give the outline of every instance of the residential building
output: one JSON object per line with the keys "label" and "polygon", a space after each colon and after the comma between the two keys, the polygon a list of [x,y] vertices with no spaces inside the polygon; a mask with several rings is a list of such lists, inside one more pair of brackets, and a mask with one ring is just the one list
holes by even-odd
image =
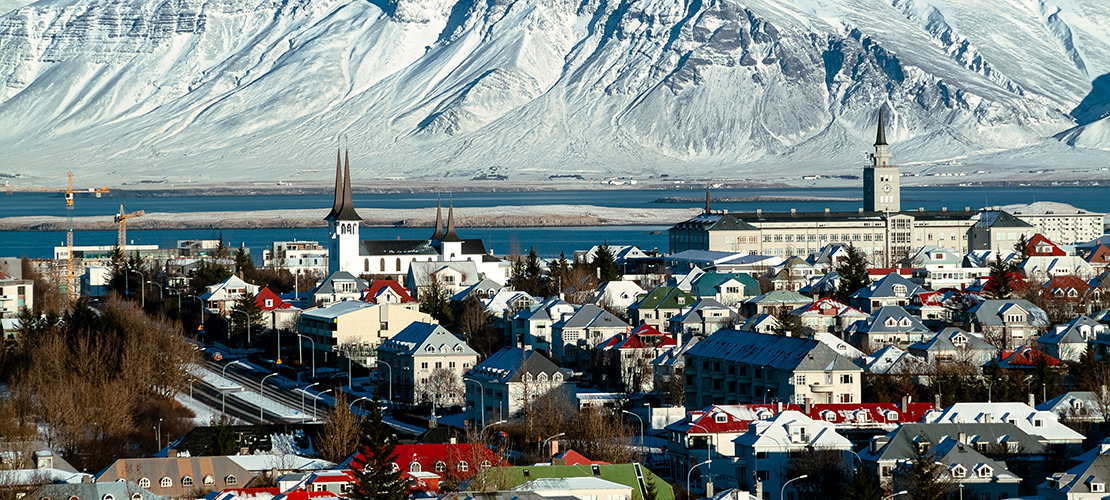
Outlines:
{"label": "residential building", "polygon": [[1041,351],[1025,345],[1012,349],[1003,349],[995,359],[1000,368],[1008,370],[1024,370],[1028,372],[1032,370],[1042,363],[1046,364],[1050,368],[1062,368],[1062,363],[1056,358]]}
{"label": "residential building", "polygon": [[1088,241],[1098,238],[1104,234],[1104,214],[1091,212],[1064,203],[1039,201],[1026,205],[1010,205],[1001,208],[1034,227],[1038,233],[1042,234],[1052,241],[1067,245]]}
{"label": "residential building", "polygon": [[873,313],[884,306],[898,306],[903,307],[909,305],[917,294],[925,291],[921,286],[895,273],[890,273],[868,286],[854,292],[850,298],[850,304],[860,310],[869,313]]}
{"label": "residential building", "polygon": [[746,320],[733,309],[712,298],[703,298],[688,307],[680,309],[680,313],[667,321],[667,331],[672,333],[690,335],[708,335],[721,328],[733,326]]}
{"label": "residential building", "polygon": [[389,280],[379,279],[371,282],[363,295],[362,300],[369,303],[380,304],[395,304],[407,308],[415,310],[419,309],[419,303],[409,295],[408,291],[397,280]]}
{"label": "residential building", "polygon": [[375,366],[376,349],[384,342],[413,324],[426,324],[435,322],[430,315],[395,304],[371,304],[360,301],[342,301],[323,307],[306,310],[301,313],[298,325],[299,333],[306,336],[310,342],[305,343],[303,338],[299,338],[303,348],[311,348],[328,359],[329,353],[337,363],[339,356],[350,357],[365,366]]}
{"label": "residential building", "polygon": [[695,268],[675,285],[680,288],[689,291],[696,296],[702,298],[712,298],[728,306],[734,306],[744,299],[760,294],[760,284],[751,274],[738,272],[705,272]]}
{"label": "residential building", "polygon": [[[394,449],[396,460],[393,464],[394,470],[412,473],[435,473],[442,480],[464,481],[483,471],[493,468],[501,469],[508,464],[481,443],[451,443],[449,444],[397,444]],[[342,468],[352,468],[366,462],[359,451],[339,466]]]}
{"label": "residential building", "polygon": [[501,291],[507,289],[504,285],[488,278],[482,278],[481,280],[457,292],[450,297],[453,302],[462,302],[470,297],[474,297],[479,300],[485,300]]}
{"label": "residential building", "polygon": [[590,297],[587,302],[607,308],[611,308],[616,311],[623,314],[629,306],[636,302],[637,298],[646,292],[639,285],[632,281],[619,280],[600,283],[599,287]]}
{"label": "residential building", "polygon": [[230,488],[249,487],[255,476],[226,456],[212,456],[208,457],[163,457],[118,459],[95,477],[95,481],[100,483],[123,481],[135,483],[141,488],[163,497],[182,498],[197,490],[222,490]]}
{"label": "residential building", "polygon": [[628,314],[634,325],[648,324],[659,330],[667,330],[666,321],[678,314],[681,309],[695,303],[698,299],[694,295],[675,286],[659,286],[652,290],[628,307]]}
{"label": "residential building", "polygon": [[466,416],[469,421],[482,424],[512,418],[538,398],[550,394],[554,397],[567,398],[568,404],[574,393],[574,383],[567,381],[564,371],[543,355],[534,350],[525,351],[517,347],[504,347],[468,371],[464,376],[466,387]]}
{"label": "residential building", "polygon": [[237,276],[233,275],[221,282],[206,287],[206,292],[199,297],[204,303],[208,313],[226,316],[232,314],[228,311],[244,294],[250,297],[255,297],[260,289],[257,285],[249,284]]}
{"label": "residential building", "polygon": [[255,298],[255,302],[263,312],[263,327],[270,330],[288,330],[296,327],[295,321],[301,309],[283,300],[275,293],[267,287],[263,287],[258,293]]}
{"label": "residential building", "polygon": [[811,450],[826,450],[840,453],[846,465],[853,463],[852,443],[837,432],[835,424],[822,420],[815,420],[798,411],[783,411],[771,419],[752,422],[745,433],[734,439],[737,477],[740,487],[752,490],[779,491],[790,478],[786,476],[791,457]]}
{"label": "residential building", "polygon": [[584,304],[568,315],[563,315],[562,319],[552,324],[551,329],[552,334],[551,355],[561,366],[581,370],[589,367],[593,351],[604,340],[620,332],[629,330],[629,325],[619,318],[595,305]]}
{"label": "residential building", "polygon": [[357,301],[361,299],[364,291],[368,286],[368,282],[345,271],[338,271],[330,274],[313,289],[309,293],[312,298],[312,303],[318,305],[327,305],[344,301]]}
{"label": "residential building", "polygon": [[684,476],[690,465],[710,460],[714,462],[706,469],[707,473],[723,471],[723,475],[714,474],[716,480],[726,478],[723,482],[715,481],[717,487],[727,487],[743,480],[736,472],[736,459],[737,455],[735,439],[746,432],[753,421],[773,418],[776,412],[775,405],[709,405],[703,409],[688,411],[682,420],[670,424],[665,427],[667,438],[667,453],[671,459],[672,476]]}
{"label": "residential building", "polygon": [[678,346],[675,333],[663,333],[645,323],[630,333],[623,332],[618,333],[600,344],[597,348],[610,358],[610,364],[617,373],[622,389],[628,392],[650,392],[656,387],[652,361],[658,358],[662,353]]}
{"label": "residential building", "polygon": [[981,423],[1004,422],[1014,425],[1026,433],[1034,436],[1041,442],[1047,445],[1060,445],[1070,447],[1074,452],[1074,447],[1082,443],[1085,437],[1060,422],[1057,413],[1038,410],[1027,404],[1015,402],[970,402],[966,403],[957,403],[945,409],[926,414],[923,423],[934,423],[957,424],[975,422]]}
{"label": "residential building", "polygon": [[1048,500],[1099,500],[1107,498],[1107,484],[1110,480],[1110,455],[1105,454],[1104,445],[1100,445],[1096,452],[1084,454],[1085,460],[1064,472],[1057,472],[1046,478],[1046,481],[1038,486],[1038,497]]}
{"label": "residential building", "polygon": [[789,290],[797,293],[801,288],[808,285],[810,281],[823,274],[818,268],[810,264],[800,257],[796,256],[791,256],[779,265],[770,269],[764,277],[770,281],[775,290]]}
{"label": "residential building", "polygon": [[410,264],[406,281],[407,287],[416,299],[423,300],[423,296],[436,282],[448,298],[464,289],[476,284],[481,280],[476,264],[472,261],[415,261]]}
{"label": "residential building", "polygon": [[1037,345],[1041,351],[1062,361],[1078,362],[1090,343],[1095,339],[1098,334],[1107,334],[1107,326],[1085,315],[1081,315],[1068,323],[1055,325],[1054,329],[1043,335],[1037,339]]}
{"label": "residential building", "polygon": [[125,480],[124,481],[79,483],[73,484],[46,484],[39,487],[26,497],[41,500],[72,500],[77,499],[100,500],[167,500],[167,496],[157,495],[133,482]]}
{"label": "residential building", "polygon": [[1023,238],[1027,240],[1038,232],[1035,227],[1005,211],[999,210],[985,210],[975,216],[975,223],[969,231],[970,235],[969,246],[962,253],[975,250],[1010,251]]}
{"label": "residential building", "polygon": [[968,311],[969,330],[973,333],[979,332],[990,344],[998,346],[1017,346],[1033,342],[1042,330],[1049,327],[1048,318],[1044,310],[1024,299],[1008,299],[1006,300],[985,300]]}
{"label": "residential building", "polygon": [[[547,498],[571,498],[605,500],[644,500],[649,498],[649,491],[654,490],[656,500],[674,500],[675,496],[672,486],[666,481],[639,464],[610,464],[608,465],[556,465],[501,467],[485,470],[487,484],[497,484],[510,488],[506,495],[500,497],[501,492],[461,492],[450,496],[447,500],[510,500],[514,498],[536,500]],[[617,496],[610,497],[607,489],[598,492],[591,489],[592,485],[601,483],[578,483],[577,480],[585,478],[597,478],[629,487],[632,493],[627,499]],[[576,493],[565,490],[541,488],[530,490],[516,490],[515,487],[541,479],[558,479],[566,481],[557,483],[554,487],[587,485]],[[623,489],[619,494],[614,492],[613,495],[624,495]],[[526,496],[536,492],[537,496]]]}
{"label": "residential building", "polygon": [[783,402],[848,403],[860,401],[860,368],[821,342],[814,340],[731,330],[720,330],[701,341],[686,352],[686,404],[687,408],[721,404],[755,403],[776,398]]}
{"label": "residential building", "polygon": [[739,313],[749,318],[762,314],[775,314],[781,310],[792,311],[814,302],[814,299],[789,290],[775,290],[744,300],[741,305]]}
{"label": "residential building", "polygon": [[0,318],[13,318],[18,316],[21,311],[34,309],[33,291],[34,287],[33,281],[28,279],[17,279],[7,274],[0,272]]}
{"label": "residential building", "polygon": [[969,333],[955,327],[948,327],[929,338],[921,340],[909,346],[907,351],[934,366],[938,366],[942,363],[964,363],[974,367],[980,367],[994,357],[997,352],[997,348],[983,340],[980,336]]}
{"label": "residential building", "polygon": [[553,324],[574,313],[577,307],[557,297],[550,297],[542,302],[531,305],[514,313],[510,317],[510,324],[511,342],[526,349],[537,349],[553,355],[552,346],[552,328]]}
{"label": "residential building", "polygon": [[[460,338],[439,325],[415,321],[377,347],[378,361],[390,367],[387,371],[393,398],[404,403],[418,403],[432,400],[433,396],[437,398],[436,405],[463,404],[462,375],[471,369],[477,361],[478,354]],[[454,382],[436,380],[432,378],[434,370],[445,369]],[[450,394],[437,394],[435,389],[456,384],[460,391]]]}
{"label": "residential building", "polygon": [[843,332],[846,328],[860,320],[866,319],[871,315],[857,309],[846,305],[831,298],[822,298],[815,302],[801,306],[791,311],[792,315],[798,317],[803,328],[815,332],[836,333]]}
{"label": "residential building", "polygon": [[[960,495],[964,495],[968,498],[991,499],[1004,499],[1018,496],[1018,485],[1023,479],[1008,469],[1005,462],[989,458],[974,448],[970,442],[966,433],[960,433],[955,436],[942,436],[936,444],[920,436],[914,444],[920,448],[925,448],[929,457],[944,468],[940,472],[941,480],[953,482],[958,485]],[[893,489],[900,490],[912,487],[912,461],[913,455],[896,464],[892,472]]]}
{"label": "residential building", "polygon": [[1110,394],[1104,395],[1089,391],[1069,391],[1036,406],[1037,411],[1048,411],[1056,414],[1061,421],[1097,423],[1106,422],[1105,414],[1110,411]]}
{"label": "residential building", "polygon": [[1019,265],[1019,269],[1031,282],[1040,284],[1050,280],[1055,277],[1072,275],[1084,280],[1089,280],[1097,276],[1094,267],[1081,257],[1072,255],[1059,257],[1051,256],[1031,256]]}
{"label": "residential building", "polygon": [[936,367],[929,364],[921,358],[915,356],[892,345],[887,345],[856,360],[857,364],[863,369],[864,373],[874,375],[906,375],[913,376],[934,375]]}
{"label": "residential building", "polygon": [[933,332],[926,327],[918,318],[910,314],[902,307],[890,305],[879,308],[867,319],[858,321],[849,326],[845,331],[846,338],[851,338],[854,344],[864,350],[875,350],[887,345],[892,345],[904,347],[932,336]]}
{"label": "residential building", "polygon": [[316,241],[295,241],[276,241],[272,243],[272,249],[263,249],[262,260],[262,266],[268,268],[285,269],[294,274],[309,274],[328,275],[328,249],[323,247]]}

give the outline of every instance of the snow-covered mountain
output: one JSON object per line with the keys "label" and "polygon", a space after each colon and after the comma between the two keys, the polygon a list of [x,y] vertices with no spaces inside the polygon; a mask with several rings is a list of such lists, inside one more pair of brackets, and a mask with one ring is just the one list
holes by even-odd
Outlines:
{"label": "snow-covered mountain", "polygon": [[1049,147],[1081,151],[1110,149],[1110,2],[1099,0],[39,0],[0,0],[0,71],[0,172],[35,177],[73,170],[88,178],[214,181],[328,179],[337,143],[349,144],[356,179],[470,177],[498,168],[513,179],[576,172],[585,176],[669,174],[731,178],[767,171],[857,173],[873,138],[877,109],[885,108],[895,161],[936,161]]}

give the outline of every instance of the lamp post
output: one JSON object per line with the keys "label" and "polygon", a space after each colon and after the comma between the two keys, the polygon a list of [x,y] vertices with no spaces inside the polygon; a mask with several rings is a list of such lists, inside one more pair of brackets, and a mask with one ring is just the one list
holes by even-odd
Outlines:
{"label": "lamp post", "polygon": [[392,404],[392,368],[390,364],[379,359],[375,363],[385,365],[389,369],[388,386],[388,396],[387,400]]}
{"label": "lamp post", "polygon": [[480,401],[481,408],[479,410],[484,428],[486,421],[486,415],[484,403],[484,387],[481,382],[472,378],[465,379],[465,381],[473,382],[479,385]]}
{"label": "lamp post", "polygon": [[322,395],[328,393],[334,389],[330,388],[315,394],[313,401],[313,422],[317,421],[317,415],[316,411],[317,405],[316,406],[317,401]]}
{"label": "lamp post", "polygon": [[640,416],[627,410],[620,410],[626,414],[631,415],[635,417],[639,420],[640,428],[640,442],[641,454],[643,454],[644,448],[644,422]]}
{"label": "lamp post", "polygon": [[[699,424],[691,423],[691,427],[696,427],[700,428],[706,432],[708,441],[708,446],[713,448],[715,450],[713,435],[704,427]],[[709,476],[709,480],[712,481],[712,460],[713,450],[710,450],[707,446],[707,461],[709,462],[709,466],[707,468],[707,475]]]}
{"label": "lamp post", "polygon": [[901,491],[897,492],[887,496],[883,497],[883,500],[889,500],[897,496],[901,495],[905,495],[909,493],[906,489]]}
{"label": "lamp post", "polygon": [[692,472],[698,467],[702,465],[709,464],[711,465],[711,460],[707,460],[694,465],[690,468],[688,472],[687,485],[687,493],[689,496],[691,489],[691,480]]}
{"label": "lamp post", "polygon": [[157,425],[156,432],[156,437],[158,449],[160,450],[162,449],[161,442],[161,431],[160,433],[161,424],[163,420],[163,418],[159,418]]}
{"label": "lamp post", "polygon": [[278,375],[276,372],[268,375],[264,376],[260,382],[260,399],[259,403],[260,411],[260,424],[264,422],[264,410],[263,406],[264,400],[264,383],[267,378]]}
{"label": "lamp post", "polygon": [[301,406],[302,422],[305,418],[305,396],[307,392],[312,386],[319,385],[321,382],[315,382],[310,384],[301,390],[302,394],[302,402]]}
{"label": "lamp post", "polygon": [[[804,474],[789,480],[784,483],[780,491],[780,500],[785,500],[785,492],[786,486],[792,482],[807,478],[808,478],[808,474]],[[889,498],[891,497],[886,497]]]}
{"label": "lamp post", "polygon": [[482,440],[482,441],[484,445],[485,441],[484,433],[487,428],[507,422],[507,420],[501,420],[494,422],[487,425],[482,428],[480,432],[480,436]]}
{"label": "lamp post", "polygon": [[230,312],[229,317],[230,317],[237,312],[245,315],[246,320],[247,336],[247,340],[246,344],[248,349],[250,348],[251,340],[251,320],[249,315],[245,311],[233,309],[228,309]]}
{"label": "lamp post", "polygon": [[[226,372],[229,367],[233,365],[239,364],[249,368],[249,366],[239,360],[235,360],[226,364],[222,370],[222,377],[226,379]],[[222,413],[226,415],[226,391],[222,389]]]}
{"label": "lamp post", "polygon": [[555,438],[560,437],[565,435],[565,433],[559,433],[557,434],[549,437],[543,440],[541,444],[541,453],[547,442]]}
{"label": "lamp post", "polygon": [[159,299],[160,301],[164,300],[163,289],[163,285],[147,279],[146,283],[159,288]]}
{"label": "lamp post", "polygon": [[355,403],[356,403],[363,400],[367,400],[370,398],[368,397],[360,397],[350,403],[350,406],[353,412],[354,408],[355,410]]}
{"label": "lamp post", "polygon": [[[312,378],[315,379],[315,343],[312,339],[307,336],[303,334],[298,333],[297,335],[306,339],[311,343],[312,347],[312,351],[311,355],[312,361]],[[300,352],[300,361],[303,366],[303,352]],[[303,348],[303,344],[299,344],[299,352]]]}

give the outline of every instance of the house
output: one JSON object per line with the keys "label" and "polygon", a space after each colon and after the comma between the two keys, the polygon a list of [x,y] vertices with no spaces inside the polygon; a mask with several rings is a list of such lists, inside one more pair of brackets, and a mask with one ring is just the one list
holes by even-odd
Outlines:
{"label": "house", "polygon": [[421,295],[427,293],[434,283],[449,297],[462,290],[478,283],[481,279],[474,261],[413,261],[410,265],[406,280],[407,287],[416,299],[423,300]]}
{"label": "house", "polygon": [[337,363],[340,355],[351,357],[365,366],[375,366],[375,349],[388,339],[396,335],[413,323],[434,323],[430,315],[395,304],[373,304],[355,300],[333,303],[325,307],[306,310],[301,313],[298,325],[298,332],[308,338],[298,337],[303,347],[310,348],[326,357],[329,352]]}
{"label": "house", "polygon": [[975,367],[979,367],[986,363],[996,355],[997,348],[991,345],[977,335],[971,334],[955,327],[950,327],[942,330],[931,337],[914,343],[906,350],[911,354],[920,358],[930,365],[939,367],[941,363],[959,362],[968,364]]}
{"label": "house", "polygon": [[845,331],[846,338],[851,338],[855,345],[865,349],[877,349],[885,345],[892,345],[904,347],[932,336],[933,332],[926,327],[918,318],[910,314],[900,306],[883,306],[875,311],[868,319],[858,321],[849,326]]}
{"label": "house", "polygon": [[837,333],[842,332],[849,326],[858,321],[868,318],[869,314],[852,307],[846,305],[831,298],[826,297],[792,310],[790,314],[798,317],[803,328],[815,332],[822,332]]}
{"label": "house", "polygon": [[1037,489],[1039,497],[1048,500],[1090,500],[1103,499],[1107,497],[1107,484],[1110,480],[1110,455],[1105,454],[1100,447],[1098,453],[1092,454],[1085,460],[1064,472],[1057,472],[1046,478],[1045,482],[1040,484]]}
{"label": "house", "polygon": [[263,313],[265,327],[271,330],[287,330],[296,326],[295,321],[301,309],[283,300],[275,293],[267,287],[263,287],[255,297],[255,301]]}
{"label": "house", "polygon": [[775,290],[786,290],[797,292],[804,286],[808,285],[810,280],[820,275],[818,268],[810,264],[800,257],[795,256],[789,258],[781,264],[769,270],[765,278],[771,282]]}
{"label": "house", "polygon": [[1033,256],[1058,257],[1069,255],[1060,246],[1054,243],[1042,234],[1038,233],[1028,239],[1025,248],[1026,255]]}
{"label": "house", "polygon": [[908,259],[910,268],[923,268],[932,270],[937,269],[949,269],[961,267],[962,257],[960,253],[953,249],[943,247],[936,245],[927,245],[918,249],[916,253]]}
{"label": "house", "polygon": [[1086,422],[1092,423],[1105,422],[1105,413],[1110,411],[1110,394],[1103,396],[1091,391],[1069,391],[1036,406],[1037,411],[1048,411],[1056,414],[1061,421]]}
{"label": "house", "polygon": [[1004,464],[997,464],[982,455],[1011,452],[1042,453],[1046,447],[1037,439],[1011,423],[997,421],[988,423],[970,420],[962,423],[906,423],[885,435],[873,437],[868,448],[859,452],[861,460],[873,473],[877,473],[880,484],[886,487],[897,484],[894,477],[905,473],[898,470],[899,464],[914,458],[919,448],[945,467],[950,476],[953,471],[960,476],[959,464],[964,467],[963,480],[979,478],[978,466],[983,463],[991,468],[990,474],[983,473],[980,481],[968,481],[967,489],[974,482],[976,495],[967,498],[984,498],[977,493],[991,493],[990,498],[1017,497],[1016,488],[1021,479],[1006,469]]}
{"label": "house", "polygon": [[221,282],[206,287],[206,292],[199,297],[204,303],[208,313],[224,316],[232,313],[226,312],[245,294],[251,298],[257,295],[259,287],[245,282],[237,276],[233,275]]}
{"label": "house", "polygon": [[1023,238],[1027,239],[1038,232],[1034,226],[1022,220],[1003,210],[984,210],[974,217],[975,222],[968,234],[969,238],[968,249],[973,250],[1007,251],[1013,248],[1015,244]]}
{"label": "house", "polygon": [[593,304],[584,304],[552,325],[552,348],[551,355],[562,367],[581,369],[589,366],[593,350],[606,339],[618,333],[629,329],[629,325],[611,313]]}
{"label": "house", "polygon": [[678,346],[675,333],[662,333],[645,323],[630,333],[619,333],[611,337],[599,345],[598,349],[608,356],[610,364],[617,373],[622,389],[629,392],[649,392],[653,390],[655,381],[652,362],[663,352]]}
{"label": "house", "polygon": [[[1018,493],[1018,486],[1022,478],[1008,469],[1005,462],[990,458],[974,448],[966,433],[959,433],[955,436],[938,436],[939,442],[933,442],[928,438],[920,435],[913,444],[920,449],[924,449],[926,454],[943,468],[939,472],[940,477],[958,484],[961,495],[967,495],[967,498],[1007,498],[1016,497]],[[912,487],[912,460],[915,455],[911,455],[896,465],[892,471],[893,488],[900,490]]]}
{"label": "house", "polygon": [[664,351],[651,362],[654,386],[660,388],[667,388],[676,387],[676,390],[684,390],[685,383],[684,379],[685,353],[703,338],[696,336],[688,340],[675,339],[680,344]]}
{"label": "house", "polygon": [[780,413],[772,419],[752,422],[745,433],[734,439],[736,450],[735,468],[740,487],[752,490],[780,491],[790,478],[786,475],[791,458],[810,450],[821,450],[841,455],[846,465],[853,463],[852,444],[848,439],[838,433],[834,424],[823,420],[812,419],[801,412],[788,410]]}
{"label": "house", "polygon": [[710,460],[714,463],[708,467],[702,477],[712,472],[714,468],[728,478],[722,485],[718,480],[722,474],[715,474],[715,481],[719,487],[727,484],[736,485],[739,478],[736,474],[735,465],[737,456],[735,439],[747,431],[752,422],[767,418],[772,418],[775,413],[774,405],[710,405],[703,409],[688,412],[682,420],[665,426],[667,438],[666,452],[670,458],[672,476],[683,476],[690,465]]}
{"label": "house", "polygon": [[785,290],[775,290],[744,300],[741,305],[740,313],[749,318],[762,314],[774,314],[783,309],[790,311],[814,302],[814,299],[805,296],[793,291]]}
{"label": "house", "polygon": [[1025,370],[1032,370],[1042,361],[1050,367],[1061,367],[1061,361],[1036,349],[1023,345],[1013,349],[1005,349],[1001,351],[995,360],[1002,369]]}
{"label": "house", "polygon": [[929,364],[921,358],[908,353],[892,345],[887,345],[869,354],[865,355],[856,360],[857,364],[861,366],[865,373],[875,375],[910,375],[917,376],[934,374],[936,367]]}
{"label": "house", "polygon": [[701,341],[686,352],[686,404],[687,408],[723,404],[754,403],[776,398],[780,401],[800,403],[811,400],[816,403],[847,403],[860,401],[860,368],[821,342],[814,340],[731,330],[720,330]]}
{"label": "house", "polygon": [[623,314],[629,306],[636,302],[637,298],[646,292],[638,285],[632,281],[619,280],[600,283],[596,291],[588,298],[587,302],[606,308],[611,308]]}
{"label": "house", "polygon": [[679,313],[682,308],[694,304],[698,299],[694,295],[675,286],[659,286],[652,290],[628,307],[628,311],[631,321],[636,325],[644,323],[648,324],[659,330],[666,330],[666,321]]}
{"label": "house", "polygon": [[744,321],[744,318],[731,308],[712,298],[702,298],[690,306],[680,309],[679,314],[667,320],[667,331],[678,334],[696,335],[701,334],[709,334],[721,328],[731,326]]}
{"label": "house", "polygon": [[898,274],[890,273],[869,286],[856,291],[850,296],[850,305],[864,312],[873,313],[883,307],[888,306],[898,306],[903,307],[910,304],[914,296],[924,290],[921,286]]}
{"label": "house", "polygon": [[[389,367],[387,374],[393,398],[405,403],[419,403],[437,398],[436,405],[463,404],[463,386],[462,375],[477,363],[478,354],[461,339],[439,325],[423,322],[413,322],[377,347],[378,362]],[[437,373],[444,373],[448,380],[437,380]],[[439,393],[444,388],[450,389],[448,394]]]}
{"label": "house", "polygon": [[552,325],[575,312],[576,306],[556,297],[551,297],[541,302],[527,307],[512,314],[509,319],[511,342],[524,348],[540,350],[552,355]]}
{"label": "house", "polygon": [[320,245],[318,241],[295,241],[276,241],[272,243],[272,249],[264,249],[262,256],[262,265],[266,268],[286,269],[293,274],[309,274],[326,275],[328,271],[328,249]]}
{"label": "house", "polygon": [[835,269],[841,260],[848,257],[848,250],[851,244],[837,243],[830,243],[821,248],[818,252],[811,254],[807,261],[813,266],[830,270]]}
{"label": "house", "polygon": [[1026,433],[1033,436],[1046,445],[1063,445],[1073,448],[1084,440],[1085,436],[1060,423],[1058,415],[1052,412],[1038,410],[1027,404],[1016,402],[969,402],[967,403],[957,403],[943,410],[932,412],[924,416],[922,423],[934,423],[957,424],[976,422],[981,423],[1004,422],[1014,425]]}
{"label": "house", "polygon": [[96,482],[107,483],[121,481],[136,483],[140,488],[148,490],[159,496],[177,498],[184,497],[197,490],[219,490],[249,486],[255,476],[226,456],[214,456],[210,457],[171,457],[118,459],[94,477]]}
{"label": "house", "polygon": [[765,334],[776,334],[782,325],[779,320],[775,315],[769,314],[762,314],[745,319],[743,324],[739,327],[739,331],[754,332]]}
{"label": "house", "polygon": [[517,347],[505,347],[469,370],[463,377],[466,388],[466,416],[469,421],[483,424],[511,418],[516,415],[534,400],[554,391],[565,391],[565,393],[554,392],[555,396],[569,399],[574,392],[574,383],[568,383],[564,371],[536,350],[526,351]]}
{"label": "house", "polygon": [[15,318],[24,310],[34,310],[34,305],[33,280],[27,279],[17,279],[6,273],[0,271],[0,318]]}
{"label": "house", "polygon": [[396,304],[411,309],[415,310],[419,308],[419,303],[409,295],[408,291],[397,280],[391,280],[379,279],[371,282],[362,297],[363,301],[374,304]]}
{"label": "house", "polygon": [[101,482],[46,484],[39,487],[26,497],[41,500],[72,500],[77,499],[100,500],[167,500],[167,496],[157,495],[133,482],[124,480],[113,482]]}
{"label": "house", "polygon": [[361,299],[364,291],[368,285],[367,281],[357,277],[345,271],[336,271],[329,275],[309,292],[312,299],[312,303],[318,305],[327,305],[337,302],[352,300],[356,301]]}
{"label": "house", "polygon": [[1049,326],[1047,315],[1044,310],[1024,299],[1009,299],[1007,300],[985,300],[968,311],[969,330],[974,333],[981,331],[983,338],[994,345],[1015,346],[1033,342],[1041,330]]}
{"label": "house", "polygon": [[1093,270],[1097,273],[1104,273],[1110,266],[1110,247],[1101,243],[1097,243],[1094,247],[1081,253],[1080,256],[1091,265]]}
{"label": "house", "polygon": [[695,277],[692,281],[688,283],[688,288],[683,288],[682,283],[677,286],[689,291],[699,298],[712,298],[726,305],[734,306],[744,299],[760,294],[760,283],[751,275],[746,273],[702,272]]}
{"label": "house", "polygon": [[833,349],[834,351],[850,360],[854,361],[864,355],[863,352],[856,348],[846,341],[833,334],[825,332],[816,332],[809,337],[812,339],[821,342]]}
{"label": "house", "polygon": [[504,290],[500,290],[492,296],[482,301],[482,305],[488,313],[493,315],[500,320],[508,320],[513,314],[526,309],[536,304],[537,300],[528,293],[520,291]]}
{"label": "house", "polygon": [[1090,343],[1094,341],[1098,334],[1107,334],[1107,326],[1085,315],[1081,315],[1068,323],[1055,325],[1054,329],[1036,339],[1038,348],[1045,353],[1062,361],[1069,361],[1078,362]]}
{"label": "house", "polygon": [[1078,256],[1031,256],[1018,266],[1020,270],[1033,283],[1043,283],[1056,276],[1073,275],[1083,280],[1091,280],[1096,274],[1094,268],[1085,260]]}
{"label": "house", "polygon": [[[463,481],[482,471],[495,467],[500,468],[508,464],[483,444],[479,443],[458,443],[456,444],[397,444],[394,449],[396,460],[393,464],[393,470],[414,473],[430,472],[439,476],[441,480]],[[366,462],[360,452],[356,452],[339,467],[355,468]]]}
{"label": "house", "polygon": [[453,302],[462,302],[468,298],[473,296],[479,300],[489,299],[488,298],[505,289],[503,285],[493,280],[483,277],[481,280],[457,292],[450,297]]}

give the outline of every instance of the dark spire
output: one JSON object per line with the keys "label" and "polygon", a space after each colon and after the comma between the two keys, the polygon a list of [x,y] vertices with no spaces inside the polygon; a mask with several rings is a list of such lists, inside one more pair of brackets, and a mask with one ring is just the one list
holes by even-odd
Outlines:
{"label": "dark spire", "polygon": [[456,233],[453,215],[453,199],[449,201],[449,208],[446,232],[441,239],[443,241],[447,241],[451,242],[462,241]]}
{"label": "dark spire", "polygon": [[439,240],[443,238],[446,233],[445,232],[443,226],[441,208],[441,200],[438,196],[437,198],[436,221],[433,235],[431,237],[432,240]]}
{"label": "dark spire", "polygon": [[882,108],[880,108],[879,113],[878,127],[876,141],[874,145],[876,146],[883,145],[887,145],[885,134],[884,120]]}
{"label": "dark spire", "polygon": [[341,191],[342,187],[342,181],[341,158],[339,149],[337,147],[337,156],[336,179],[333,206],[330,212],[325,218],[325,220],[333,220],[338,215],[340,206],[342,202],[342,195]]}
{"label": "dark spire", "polygon": [[706,189],[705,208],[705,214],[711,214],[711,205],[709,188],[708,185]]}
{"label": "dark spire", "polygon": [[345,221],[358,221],[362,220],[354,209],[351,185],[350,171],[349,166],[349,152],[345,152],[344,175],[342,193],[342,201],[336,215],[336,220]]}

